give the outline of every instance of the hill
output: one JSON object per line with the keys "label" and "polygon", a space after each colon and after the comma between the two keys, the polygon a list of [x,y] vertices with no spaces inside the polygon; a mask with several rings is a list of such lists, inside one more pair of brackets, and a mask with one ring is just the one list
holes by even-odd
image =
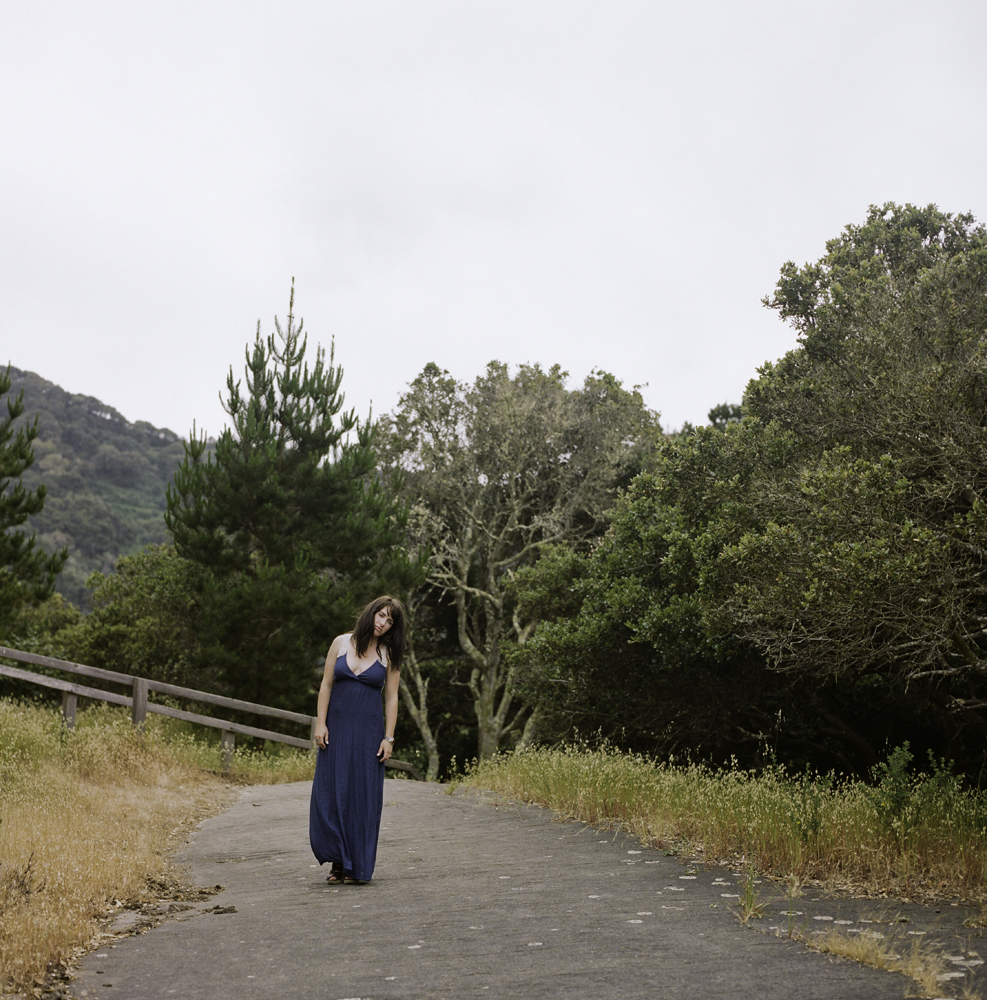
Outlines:
{"label": "hill", "polygon": [[88,593],[84,582],[92,571],[110,571],[119,556],[129,554],[148,544],[166,541],[164,518],[166,488],[183,456],[182,439],[170,430],[157,428],[146,422],[129,423],[120,413],[94,397],[69,393],[37,375],[10,367],[12,398],[23,389],[25,408],[22,420],[32,420],[37,413],[39,434],[34,443],[35,461],[23,476],[25,485],[32,488],[43,482],[49,489],[45,509],[29,522],[47,552],[67,546],[70,556],[55,588],[78,607],[86,607]]}

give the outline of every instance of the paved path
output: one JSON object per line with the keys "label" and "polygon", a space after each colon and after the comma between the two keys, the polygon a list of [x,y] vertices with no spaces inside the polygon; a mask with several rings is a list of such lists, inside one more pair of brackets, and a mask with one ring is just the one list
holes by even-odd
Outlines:
{"label": "paved path", "polygon": [[626,839],[573,823],[555,823],[546,810],[509,804],[500,807],[433,785],[388,779],[376,878],[370,886],[329,888],[307,845],[308,784],[249,787],[230,811],[204,822],[176,860],[189,865],[196,884],[223,884],[226,890],[142,935],[122,939],[85,958],[70,992],[75,997],[127,1000],[260,1000],[418,1000],[422,998],[559,998],[807,1000],[897,1000],[917,992],[907,978],[817,954],[789,940],[744,928],[729,910],[737,880],[728,871],[696,871]]}

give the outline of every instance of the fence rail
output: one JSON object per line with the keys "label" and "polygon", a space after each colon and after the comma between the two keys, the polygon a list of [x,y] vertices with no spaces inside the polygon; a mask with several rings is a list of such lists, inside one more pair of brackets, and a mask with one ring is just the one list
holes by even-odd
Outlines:
{"label": "fence rail", "polygon": [[[223,770],[230,770],[236,735],[255,737],[304,749],[313,748],[316,717],[170,684],[142,677],[71,662],[0,646],[0,657],[94,679],[128,686],[132,689],[129,696],[52,677],[0,663],[0,675],[61,691],[63,696],[63,717],[68,728],[74,726],[78,697],[96,699],[130,708],[133,725],[143,728],[148,712],[222,730]],[[305,739],[175,708],[151,701],[148,696],[150,691],[241,712],[309,725],[310,737]],[[391,758],[384,763],[386,767],[408,773],[417,780],[424,780],[419,770],[412,764]]]}

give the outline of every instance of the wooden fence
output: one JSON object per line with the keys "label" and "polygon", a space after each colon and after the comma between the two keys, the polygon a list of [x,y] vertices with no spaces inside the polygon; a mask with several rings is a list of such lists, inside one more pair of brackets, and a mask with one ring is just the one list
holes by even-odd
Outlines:
{"label": "wooden fence", "polygon": [[[51,668],[66,673],[127,686],[132,692],[128,696],[52,677],[0,663],[0,675],[61,691],[63,700],[63,717],[69,729],[74,726],[78,697],[97,699],[131,708],[132,723],[142,729],[149,711],[222,731],[223,771],[230,769],[237,734],[278,742],[304,749],[313,748],[316,717],[200,691],[142,677],[70,662],[0,646],[0,658]],[[306,739],[170,707],[150,700],[151,692],[212,705],[230,710],[299,723],[309,727],[310,737]],[[424,780],[419,770],[412,764],[391,758],[385,762],[385,767],[406,772],[417,780]]]}

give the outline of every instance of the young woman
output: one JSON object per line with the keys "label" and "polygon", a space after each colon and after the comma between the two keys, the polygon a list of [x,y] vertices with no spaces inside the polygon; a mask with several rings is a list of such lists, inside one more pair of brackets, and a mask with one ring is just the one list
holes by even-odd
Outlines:
{"label": "young woman", "polygon": [[316,734],[317,760],[310,807],[310,844],[319,863],[332,863],[327,883],[362,883],[371,880],[375,864],[383,800],[384,764],[392,752],[397,714],[400,664],[404,649],[404,611],[399,601],[385,595],[369,603],[361,612],[352,633],[337,636],[330,647],[318,699]]}

